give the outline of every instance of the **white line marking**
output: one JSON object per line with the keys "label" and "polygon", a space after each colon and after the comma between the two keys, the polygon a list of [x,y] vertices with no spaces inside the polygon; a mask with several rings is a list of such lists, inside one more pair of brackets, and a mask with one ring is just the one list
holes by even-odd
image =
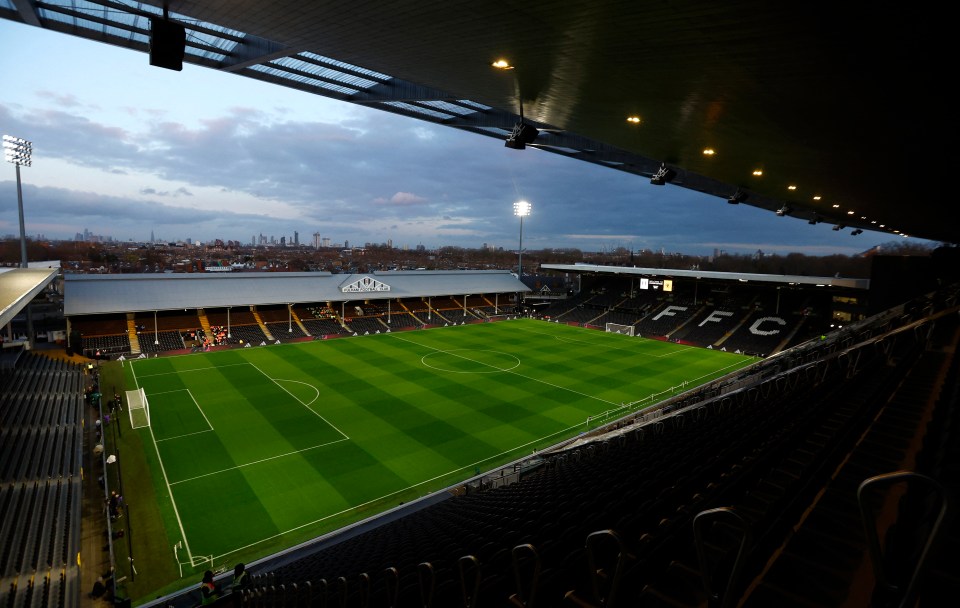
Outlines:
{"label": "white line marking", "polygon": [[285,453],[257,460],[212,472],[176,481],[170,483],[170,485],[175,485],[192,481],[199,479],[242,468],[288,456],[296,455],[308,451],[335,444],[349,439],[346,436],[345,438]]}
{"label": "white line marking", "polygon": [[204,418],[210,428],[210,430],[214,430],[214,428],[207,417],[203,410],[192,394],[191,389],[184,389],[188,394],[193,402]]}
{"label": "white line marking", "polygon": [[[401,337],[394,332],[389,335],[414,345],[462,358],[482,366],[493,367],[505,373],[512,374],[531,381],[550,386],[559,390],[573,393],[589,399],[612,405],[618,405],[618,403],[597,397],[597,396],[585,393],[561,386],[536,378],[531,377],[511,370],[501,370],[494,366],[477,361],[451,351],[447,351],[442,349],[427,345]],[[456,349],[460,351],[466,349]]]}
{"label": "white line marking", "polygon": [[[156,439],[154,435],[152,425],[149,425],[148,427],[161,469],[171,502],[189,559],[193,561],[193,555],[188,542],[172,491],[171,485],[168,479]],[[133,363],[131,363],[131,371],[134,378],[135,386],[138,390],[140,388]]]}
{"label": "white line marking", "polygon": [[155,439],[156,442],[168,441],[182,438],[205,433],[212,432],[213,430],[212,428],[210,429],[182,434],[165,438]]}
{"label": "white line marking", "polygon": [[[655,358],[662,358],[674,355],[681,351],[695,348],[691,346],[672,344],[671,345],[677,347],[669,352],[661,354],[654,354],[643,352],[638,352],[634,349],[630,348],[615,347],[608,344],[601,344],[600,341],[576,339],[527,328],[520,327],[516,329],[519,331],[552,337],[559,341],[565,342],[587,344],[593,347],[602,347],[611,350],[616,350],[629,351],[634,355]],[[658,340],[654,340],[646,339],[648,343],[658,343]],[[591,332],[597,332],[598,330],[579,328]],[[641,337],[640,340],[646,340]]]}
{"label": "white line marking", "polygon": [[152,374],[141,375],[141,378],[145,378],[169,375],[178,375],[182,373],[197,372],[204,372],[227,367],[246,365],[250,364],[248,362],[239,363],[218,365],[214,365],[190,369],[186,369],[167,372],[160,372]]}
{"label": "white line marking", "polygon": [[300,402],[308,406],[315,402],[319,399],[320,393],[319,389],[315,386],[309,383],[301,381],[286,379],[281,379],[277,382],[288,382],[302,384],[311,387],[316,393],[314,398],[308,403]]}
{"label": "white line marking", "polygon": [[[572,431],[580,427],[580,422],[578,424],[520,445],[508,450],[449,471],[401,489],[370,500],[360,504],[325,516],[243,546],[215,557],[215,561],[232,554],[296,531],[352,511],[358,510],[370,505],[434,481],[454,474],[465,469],[469,470],[491,460],[525,448],[543,440]],[[353,524],[339,528],[333,532],[341,532],[362,522],[357,521]],[[378,513],[367,519],[374,519],[384,514]]]}
{"label": "white line marking", "polygon": [[297,397],[291,393],[276,380],[266,374],[258,367],[251,362],[247,362],[265,377],[275,384],[296,400],[309,411],[321,419],[329,426],[342,435],[346,439],[350,438],[338,428],[327,420],[320,414],[306,404]]}

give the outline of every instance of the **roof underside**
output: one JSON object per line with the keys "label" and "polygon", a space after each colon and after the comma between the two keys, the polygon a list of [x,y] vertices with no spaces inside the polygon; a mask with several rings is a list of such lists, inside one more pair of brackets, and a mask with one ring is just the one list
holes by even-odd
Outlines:
{"label": "roof underside", "polygon": [[330,302],[350,302],[406,298],[518,293],[530,290],[509,271],[414,271],[410,272],[382,272],[359,274],[303,273],[155,274],[88,275],[66,274],[64,282],[64,315],[68,316],[175,310],[185,310]]}
{"label": "roof underside", "polygon": [[31,302],[34,297],[43,291],[45,287],[51,283],[59,272],[59,268],[20,268],[0,271],[0,328],[4,327]]}
{"label": "roof underside", "polygon": [[673,278],[722,280],[744,282],[767,283],[786,286],[791,285],[803,285],[826,286],[865,290],[869,289],[870,279],[831,277],[816,277],[797,275],[783,275],[756,273],[745,273],[637,267],[611,266],[588,264],[542,264],[543,269],[567,272],[609,275],[669,277]]}
{"label": "roof underside", "polygon": [[[823,2],[771,3],[758,0],[649,2],[502,1],[494,4],[452,0],[443,3],[394,0],[375,2],[208,0],[51,0],[0,0],[0,17],[146,52],[150,49],[150,22],[168,4],[170,18],[185,25],[187,32],[186,62],[505,140],[520,118],[542,130],[530,146],[646,177],[668,167],[667,183],[747,204],[805,220],[960,244],[960,223],[943,220],[950,176],[956,164],[957,121],[940,80],[953,63],[947,19],[899,5]],[[508,71],[493,70],[490,62],[505,56],[517,67]]]}

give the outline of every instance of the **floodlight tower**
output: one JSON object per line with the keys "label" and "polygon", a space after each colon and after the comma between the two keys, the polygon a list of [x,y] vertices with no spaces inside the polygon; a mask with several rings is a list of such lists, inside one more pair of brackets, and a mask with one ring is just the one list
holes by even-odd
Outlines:
{"label": "floodlight tower", "polygon": [[532,207],[530,203],[524,200],[514,202],[513,208],[514,210],[514,215],[519,216],[520,220],[519,246],[518,251],[518,275],[522,281],[523,272],[522,261],[522,244],[523,218],[530,215],[531,209]]}
{"label": "floodlight tower", "polygon": [[[15,164],[16,172],[21,252],[21,268],[28,268],[28,263],[21,181],[20,166],[32,166],[32,143],[24,139],[4,134],[2,139],[5,161]],[[26,307],[27,333],[27,348],[32,349],[34,345],[32,315],[30,303]]]}
{"label": "floodlight tower", "polygon": [[16,174],[21,250],[21,267],[27,269],[28,265],[22,192],[20,166],[32,166],[32,143],[20,138],[8,135],[3,135],[3,142],[4,156],[6,161],[14,164],[16,168]]}

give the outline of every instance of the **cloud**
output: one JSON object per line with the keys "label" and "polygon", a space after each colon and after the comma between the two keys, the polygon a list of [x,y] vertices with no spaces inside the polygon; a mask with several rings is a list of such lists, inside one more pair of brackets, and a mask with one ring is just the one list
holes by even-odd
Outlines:
{"label": "cloud", "polygon": [[191,196],[189,197],[195,196],[187,188],[183,187],[178,188],[172,191],[162,191],[150,187],[146,188],[142,188],[140,191],[141,194],[152,196],[168,197]]}
{"label": "cloud", "polygon": [[408,192],[397,192],[388,199],[378,198],[373,200],[374,203],[380,205],[403,206],[412,206],[423,205],[427,203],[427,199]]}
{"label": "cloud", "polygon": [[[875,243],[830,230],[829,225],[812,225],[674,186],[656,187],[635,175],[532,148],[522,151],[505,149],[502,138],[483,136],[194,66],[177,73],[150,68],[141,54],[0,20],[0,35],[25,59],[6,63],[17,86],[0,94],[0,121],[5,131],[34,141],[34,166],[23,175],[27,232],[49,230],[48,237],[70,238],[85,227],[121,239],[147,239],[152,228],[158,237],[249,241],[253,235],[321,234],[336,242],[392,242],[396,245],[516,246],[519,225],[511,204],[522,197],[533,204],[532,214],[523,221],[523,241],[528,249],[576,247],[586,251],[619,246],[705,255],[717,248],[736,253],[775,252],[858,253]],[[16,187],[4,174],[0,183],[0,226],[17,226]],[[112,74],[126,74],[124,79],[105,78],[97,67],[109,59]]]}

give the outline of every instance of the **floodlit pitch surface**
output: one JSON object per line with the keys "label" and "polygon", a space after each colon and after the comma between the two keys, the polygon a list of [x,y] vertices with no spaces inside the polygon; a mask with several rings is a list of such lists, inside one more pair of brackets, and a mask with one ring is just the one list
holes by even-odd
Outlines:
{"label": "floodlit pitch surface", "polygon": [[534,320],[521,319],[432,329],[129,361],[125,371],[132,387],[144,387],[149,404],[150,427],[138,430],[152,456],[157,487],[169,502],[168,531],[182,567],[204,567],[273,552],[464,480],[483,470],[507,463],[587,430],[586,419],[626,403],[651,402],[650,395],[668,396],[675,386],[689,388],[751,364],[751,357]]}

